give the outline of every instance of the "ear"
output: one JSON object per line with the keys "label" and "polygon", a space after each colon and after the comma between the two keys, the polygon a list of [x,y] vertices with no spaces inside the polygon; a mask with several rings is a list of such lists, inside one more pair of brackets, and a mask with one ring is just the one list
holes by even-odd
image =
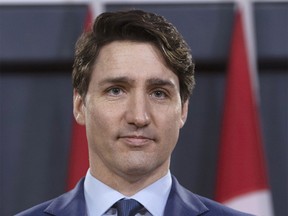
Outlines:
{"label": "ear", "polygon": [[77,123],[81,125],[85,125],[85,106],[84,101],[81,95],[74,89],[73,94],[73,111],[74,117]]}
{"label": "ear", "polygon": [[189,100],[188,98],[182,105],[182,111],[181,116],[180,127],[181,129],[184,125],[187,119],[188,114]]}

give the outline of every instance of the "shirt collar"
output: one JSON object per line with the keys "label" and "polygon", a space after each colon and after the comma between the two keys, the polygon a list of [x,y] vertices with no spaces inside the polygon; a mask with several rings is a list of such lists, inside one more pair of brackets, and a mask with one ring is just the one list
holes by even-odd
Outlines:
{"label": "shirt collar", "polygon": [[134,195],[130,197],[127,197],[98,180],[90,174],[90,170],[88,170],[86,176],[84,183],[84,194],[86,202],[88,213],[89,216],[96,216],[102,215],[116,202],[120,199],[125,198],[132,198],[136,200],[142,204],[152,215],[163,215],[165,207],[171,188],[172,184],[172,180],[171,176],[170,171],[163,177],[158,180],[152,184],[138,192]]}

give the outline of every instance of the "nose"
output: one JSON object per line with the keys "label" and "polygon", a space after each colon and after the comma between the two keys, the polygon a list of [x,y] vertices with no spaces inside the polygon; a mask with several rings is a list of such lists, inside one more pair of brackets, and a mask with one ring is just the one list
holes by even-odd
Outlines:
{"label": "nose", "polygon": [[150,124],[151,118],[150,113],[150,109],[149,102],[146,97],[145,95],[134,94],[136,95],[134,96],[129,99],[129,103],[126,105],[128,106],[126,115],[126,119],[127,123],[131,125],[135,125],[138,128],[142,128]]}

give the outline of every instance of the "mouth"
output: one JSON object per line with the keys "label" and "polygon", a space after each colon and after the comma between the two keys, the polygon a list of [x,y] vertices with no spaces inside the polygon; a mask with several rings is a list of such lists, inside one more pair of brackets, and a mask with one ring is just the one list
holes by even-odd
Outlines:
{"label": "mouth", "polygon": [[155,141],[154,139],[149,137],[143,136],[138,136],[130,135],[126,135],[128,136],[123,136],[119,137],[119,139],[128,145],[134,147],[140,147],[145,146],[149,144],[150,144]]}

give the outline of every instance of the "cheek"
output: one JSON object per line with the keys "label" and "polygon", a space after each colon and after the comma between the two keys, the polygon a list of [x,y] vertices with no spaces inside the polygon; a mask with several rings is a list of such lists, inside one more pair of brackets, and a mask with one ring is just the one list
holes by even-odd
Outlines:
{"label": "cheek", "polygon": [[96,98],[94,101],[90,100],[89,106],[87,103],[87,112],[88,114],[87,119],[91,118],[94,121],[99,121],[99,124],[105,124],[106,121],[110,121],[114,119],[117,114],[117,110],[120,110],[112,104],[107,102],[100,98]]}
{"label": "cheek", "polygon": [[112,112],[106,111],[101,106],[97,106],[97,108],[96,109],[94,105],[92,109],[87,110],[86,115],[86,129],[88,144],[92,154],[95,154],[100,155],[104,152],[110,152],[111,150],[111,143],[113,142],[116,132],[117,128],[112,126],[114,125],[118,125],[112,120],[116,120],[115,119]]}
{"label": "cheek", "polygon": [[172,131],[178,131],[183,125],[182,117],[182,113],[181,106],[170,106],[165,109],[162,109],[159,113],[158,111],[158,116],[162,116],[158,119],[161,119],[162,125],[163,125],[168,128]]}
{"label": "cheek", "polygon": [[87,109],[86,116],[86,128],[87,132],[91,131],[89,135],[98,138],[96,137],[101,137],[106,136],[110,133],[113,127],[111,126],[115,125],[116,117],[115,112],[105,107],[101,106],[101,104],[97,104],[90,106]]}
{"label": "cheek", "polygon": [[181,108],[178,108],[180,109],[174,107],[174,109],[167,109],[166,111],[162,112],[161,113],[161,118],[158,119],[161,121],[161,125],[159,129],[160,130],[162,134],[162,138],[165,139],[166,142],[170,143],[171,146],[175,145],[178,139],[180,128],[182,127],[183,123],[181,116]]}

